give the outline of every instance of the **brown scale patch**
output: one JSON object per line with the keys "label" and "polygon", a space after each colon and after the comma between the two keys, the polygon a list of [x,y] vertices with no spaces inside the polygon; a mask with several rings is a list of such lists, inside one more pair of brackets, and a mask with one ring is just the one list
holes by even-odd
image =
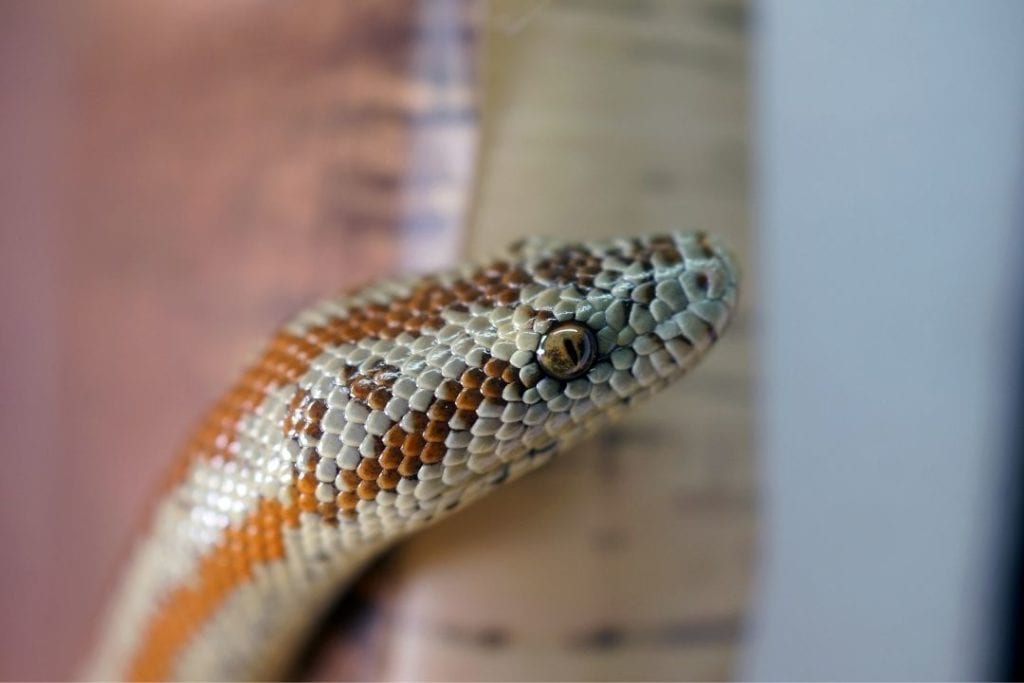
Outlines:
{"label": "brown scale patch", "polygon": [[425,445],[423,450],[420,455],[420,459],[423,464],[434,464],[442,461],[447,451],[446,447],[442,443],[430,442]]}
{"label": "brown scale patch", "polygon": [[463,425],[461,428],[467,430],[475,423],[477,416],[475,410],[457,410],[455,415],[453,417],[453,421],[457,421],[458,424]]}
{"label": "brown scale patch", "polygon": [[[547,256],[534,262],[533,273],[539,282],[549,286],[559,286],[572,283],[585,293],[593,286],[595,276],[601,271],[601,262],[604,256],[592,253],[582,245],[567,245],[557,249]],[[672,236],[662,235],[649,238],[635,238],[629,241],[623,246],[608,250],[606,254],[618,257],[627,262],[638,262],[646,269],[652,268],[654,255],[658,255],[660,260],[670,265],[682,262],[683,257]],[[705,235],[701,234],[697,239],[708,257],[713,253]]]}
{"label": "brown scale patch", "polygon": [[[632,241],[632,249],[620,251],[620,256],[627,261],[639,261],[644,268],[652,268],[652,258],[657,254],[664,261],[669,264],[676,264],[683,261],[683,256],[672,237],[665,235],[654,237],[648,240],[636,239]],[[706,256],[710,256],[712,252],[706,236],[702,232],[697,239],[704,251]]]}
{"label": "brown scale patch", "polygon": [[354,490],[347,490],[339,493],[336,498],[336,504],[339,509],[344,512],[353,512],[358,504],[359,498],[355,493]]}
{"label": "brown scale patch", "polygon": [[483,384],[480,389],[480,393],[486,398],[494,400],[500,400],[505,386],[505,384],[500,377],[489,377]]}
{"label": "brown scale patch", "polygon": [[[334,318],[301,334],[282,331],[276,334],[257,361],[244,371],[240,379],[213,407],[187,442],[171,470],[168,487],[180,483],[195,460],[216,458],[231,459],[236,445],[238,424],[243,416],[250,413],[263,402],[270,391],[298,380],[308,369],[312,360],[326,348],[367,338],[393,338],[405,331],[414,334],[437,330],[445,324],[440,314],[445,306],[478,302],[488,305],[509,305],[519,300],[519,290],[533,279],[518,266],[501,261],[495,261],[484,266],[475,273],[446,287],[436,278],[424,278],[407,296],[398,298],[385,305],[372,303],[350,311],[344,318]],[[353,396],[375,409],[381,410],[390,398],[390,392],[378,382],[354,377],[350,387]],[[314,416],[303,416],[304,433],[311,438],[319,438],[319,420]],[[291,434],[297,427],[295,404],[281,428]],[[297,396],[295,400],[301,403],[305,397]]]}
{"label": "brown scale patch", "polygon": [[356,473],[361,480],[368,481],[374,481],[381,473],[383,468],[376,459],[368,458],[364,457],[356,468]]}
{"label": "brown scale patch", "polygon": [[384,490],[393,490],[397,487],[398,483],[401,479],[401,475],[393,470],[385,470],[378,476],[376,482],[379,487]]}
{"label": "brown scale patch", "polygon": [[312,401],[304,412],[303,416],[307,421],[319,424],[320,421],[324,416],[327,411],[327,404],[325,400],[321,399],[317,399]]}
{"label": "brown scale patch", "polygon": [[318,441],[323,436],[323,432],[318,422],[308,422],[303,428],[302,433],[309,439],[313,441]]}
{"label": "brown scale patch", "polygon": [[507,285],[514,286],[522,286],[531,282],[530,276],[524,271],[520,269],[509,269],[501,273],[501,282]]}
{"label": "brown scale patch", "polygon": [[350,396],[373,410],[383,410],[392,395],[391,390],[400,375],[399,369],[380,360],[372,368],[365,372],[358,372],[354,367],[345,367],[338,377],[339,381],[347,385],[350,392]]}
{"label": "brown scale patch", "polygon": [[367,403],[372,410],[383,411],[385,407],[392,397],[392,395],[388,388],[381,387],[371,392],[368,398]]}
{"label": "brown scale patch", "polygon": [[378,461],[383,469],[388,470],[395,470],[401,462],[404,455],[399,447],[389,446],[380,454]]}
{"label": "brown scale patch", "polygon": [[314,494],[318,481],[312,472],[304,472],[296,478],[296,483],[295,485],[300,494]]}
{"label": "brown scale patch", "polygon": [[290,432],[301,433],[310,440],[317,441],[323,436],[321,421],[327,410],[327,403],[322,399],[313,399],[305,392],[300,392],[305,394],[299,408],[290,415],[285,421],[285,429],[286,433]]}
{"label": "brown scale patch", "polygon": [[373,500],[376,496],[379,490],[379,489],[375,481],[361,481],[357,488],[356,492],[360,499],[365,500]]}
{"label": "brown scale patch", "polygon": [[483,369],[484,372],[487,377],[500,377],[504,370],[509,367],[509,362],[495,358],[491,358],[484,364]]}
{"label": "brown scale patch", "polygon": [[445,379],[435,391],[435,396],[441,401],[453,402],[462,389],[462,385],[458,382],[452,379]]}
{"label": "brown scale patch", "polygon": [[550,255],[536,262],[534,266],[533,273],[538,281],[548,286],[560,286],[572,283],[585,292],[593,287],[595,276],[601,272],[601,257],[596,255],[589,250],[579,245],[568,245],[555,251]]}
{"label": "brown scale patch", "polygon": [[413,410],[411,410],[406,414],[406,419],[409,423],[410,433],[415,434],[421,434],[429,422],[429,419],[425,413]]}
{"label": "brown scale patch", "polygon": [[[349,504],[342,505],[337,502],[337,497],[342,492],[357,492],[362,481],[376,479],[382,469],[376,458],[364,458],[359,464],[355,472],[344,470],[339,473],[336,482],[326,483],[316,479],[314,472],[320,457],[315,450],[309,449],[307,460],[297,463],[293,469],[298,508],[305,512],[316,512],[327,522],[336,523],[339,510],[346,513],[355,508]],[[398,368],[381,362],[361,374],[355,367],[345,367],[340,371],[338,379],[347,385],[353,400],[364,399],[364,405],[372,409],[382,410],[391,397],[391,388],[399,376]],[[290,411],[283,424],[285,438],[298,438],[303,435],[316,442],[323,436],[321,422],[327,411],[326,401],[312,398],[305,390],[298,390],[289,403]],[[329,486],[336,502],[326,502],[317,499],[316,492],[320,486]],[[383,439],[376,438],[374,452],[379,456],[386,448]],[[336,487],[340,483],[342,491]]]}
{"label": "brown scale patch", "polygon": [[421,462],[418,456],[405,456],[397,469],[398,474],[404,477],[414,477],[417,473],[421,464]]}
{"label": "brown scale patch", "polygon": [[467,389],[475,389],[480,387],[487,377],[486,373],[480,368],[469,368],[464,371],[460,378],[461,386]]}
{"label": "brown scale patch", "polygon": [[421,430],[407,433],[402,445],[401,451],[405,457],[418,457],[425,445],[425,440]]}
{"label": "brown scale patch", "polygon": [[300,408],[310,395],[305,390],[298,390],[288,404],[288,413],[285,419],[283,426],[285,433],[290,433],[294,431],[298,422],[301,418]]}
{"label": "brown scale patch", "polygon": [[258,508],[239,525],[228,529],[223,540],[211,549],[201,560],[194,581],[174,589],[163,601],[140,639],[140,646],[132,659],[127,674],[129,680],[163,680],[170,675],[171,663],[195,632],[199,625],[205,623],[222,603],[230,591],[251,580],[253,569],[258,565],[284,558],[283,530],[287,527],[296,527],[298,523],[297,510],[273,500],[260,500]]}
{"label": "brown scale patch", "polygon": [[[515,372],[508,362],[485,356],[482,368],[467,369],[460,380],[446,379],[438,387],[425,412],[410,410],[400,424],[392,422],[382,437],[378,438],[373,457],[363,457],[354,471],[341,471],[334,483],[342,490],[336,492],[334,504],[319,503],[317,508],[326,519],[331,513],[352,514],[359,500],[370,500],[381,490],[394,490],[403,477],[416,477],[421,466],[442,462],[447,452],[445,440],[452,429],[469,429],[476,420],[475,409],[460,408],[457,402],[466,405],[479,404],[485,397],[498,402],[507,383],[504,378],[515,381]],[[361,375],[353,368],[345,368],[340,379],[348,384],[353,400],[364,400],[371,409],[383,410],[391,396],[390,390],[398,376],[397,369],[381,364]],[[298,396],[291,404],[296,417],[292,422],[298,426],[300,418],[322,418],[326,410],[311,406],[308,396]],[[297,489],[301,509],[311,509],[311,501],[306,501],[303,496],[314,496],[318,486],[326,485],[315,481],[310,474]],[[372,405],[375,395],[379,398],[376,406]],[[315,466],[313,462],[308,468],[311,473]],[[462,381],[471,386],[464,387]]]}
{"label": "brown scale patch", "polygon": [[340,470],[339,477],[345,490],[354,491],[362,479],[355,471],[347,470]]}
{"label": "brown scale patch", "polygon": [[392,424],[392,425],[383,436],[382,440],[385,447],[400,447],[405,439],[406,433],[402,430],[400,426],[396,424]]}
{"label": "brown scale patch", "polygon": [[506,367],[501,376],[502,381],[507,385],[512,384],[517,381],[518,375],[515,368],[511,366]]}
{"label": "brown scale patch", "polygon": [[447,437],[449,430],[447,422],[437,421],[430,421],[422,434],[426,442],[435,443],[443,443]]}
{"label": "brown scale patch", "polygon": [[375,455],[374,457],[379,457],[383,452],[385,447],[381,438],[376,436],[369,436],[372,443],[372,449]]}
{"label": "brown scale patch", "polygon": [[427,413],[427,417],[432,421],[448,422],[457,410],[453,400],[436,399],[429,407]]}
{"label": "brown scale patch", "polygon": [[316,512],[318,508],[318,501],[313,493],[307,493],[303,492],[298,494],[298,508],[303,512]]}
{"label": "brown scale patch", "polygon": [[482,393],[478,389],[466,387],[458,396],[455,401],[456,406],[459,410],[468,411],[475,411],[479,406],[483,399]]}

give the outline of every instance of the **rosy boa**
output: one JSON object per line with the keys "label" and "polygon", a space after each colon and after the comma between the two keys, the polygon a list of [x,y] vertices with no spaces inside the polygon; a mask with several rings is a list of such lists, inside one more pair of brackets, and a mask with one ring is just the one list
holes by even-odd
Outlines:
{"label": "rosy boa", "polygon": [[736,307],[739,275],[734,258],[717,241],[699,232],[579,243],[531,238],[496,258],[430,276],[384,281],[319,303],[288,322],[203,421],[187,443],[133,555],[90,661],[87,677],[99,679],[249,679],[281,676],[327,607],[367,562],[396,542],[538,466],[636,402],[659,391],[694,366],[726,328]]}

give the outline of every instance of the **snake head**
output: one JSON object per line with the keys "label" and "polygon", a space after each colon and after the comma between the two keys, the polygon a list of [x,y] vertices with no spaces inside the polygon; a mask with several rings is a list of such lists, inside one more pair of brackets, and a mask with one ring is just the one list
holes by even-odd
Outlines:
{"label": "snake head", "polygon": [[536,237],[513,245],[506,255],[478,268],[470,278],[482,298],[445,317],[467,330],[466,348],[481,349],[485,358],[469,357],[470,364],[483,359],[478,377],[484,398],[463,441],[467,452],[466,469],[498,482],[536,466],[641,399],[657,392],[692,368],[725,331],[737,306],[739,271],[733,256],[716,240],[700,232],[678,233],[581,243]]}

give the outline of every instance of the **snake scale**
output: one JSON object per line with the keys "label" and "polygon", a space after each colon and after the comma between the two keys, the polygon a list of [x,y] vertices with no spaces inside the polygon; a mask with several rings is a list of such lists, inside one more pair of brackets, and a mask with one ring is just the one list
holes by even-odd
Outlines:
{"label": "snake scale", "polygon": [[88,667],[90,679],[271,679],[283,673],[333,599],[367,563],[391,545],[534,468],[641,399],[657,392],[691,368],[725,330],[736,307],[739,275],[734,258],[717,240],[702,233],[676,233],[580,243],[531,237],[492,259],[437,274],[383,281],[321,302],[291,319],[200,424],[174,466],[110,608]]}

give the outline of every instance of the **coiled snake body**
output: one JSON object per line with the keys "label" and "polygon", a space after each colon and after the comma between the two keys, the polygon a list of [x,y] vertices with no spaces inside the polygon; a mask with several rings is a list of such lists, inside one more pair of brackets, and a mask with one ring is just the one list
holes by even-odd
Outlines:
{"label": "coiled snake body", "polygon": [[321,303],[292,319],[208,415],[186,445],[114,601],[89,667],[89,677],[108,679],[248,679],[278,676],[334,597],[362,566],[385,548],[494,488],[531,470],[641,398],[653,394],[692,367],[725,329],[737,302],[738,270],[728,251],[702,233],[675,233],[582,244],[531,238],[500,257],[437,275],[382,282]]}

